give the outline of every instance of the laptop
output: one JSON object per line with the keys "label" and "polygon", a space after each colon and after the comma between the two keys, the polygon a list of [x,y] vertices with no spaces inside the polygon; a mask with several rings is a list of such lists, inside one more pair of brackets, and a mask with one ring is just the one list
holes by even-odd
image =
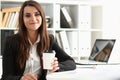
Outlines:
{"label": "laptop", "polygon": [[86,59],[84,60],[80,60],[80,62],[78,63],[83,64],[108,64],[110,56],[111,56],[111,53],[114,46],[116,40],[114,39],[96,39],[95,43],[94,44],[90,55],[86,61]]}

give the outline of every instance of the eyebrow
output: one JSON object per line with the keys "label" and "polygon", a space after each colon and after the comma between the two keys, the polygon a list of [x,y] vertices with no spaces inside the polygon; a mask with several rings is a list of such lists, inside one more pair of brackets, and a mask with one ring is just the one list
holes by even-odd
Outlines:
{"label": "eyebrow", "polygon": [[[34,14],[39,13],[41,12],[38,11],[36,12],[34,12]],[[27,13],[23,13],[26,14],[32,14],[28,12],[25,12]]]}
{"label": "eyebrow", "polygon": [[[41,13],[38,11],[34,11],[36,12],[32,12],[35,13]],[[27,12],[25,13],[29,13],[31,12]]]}

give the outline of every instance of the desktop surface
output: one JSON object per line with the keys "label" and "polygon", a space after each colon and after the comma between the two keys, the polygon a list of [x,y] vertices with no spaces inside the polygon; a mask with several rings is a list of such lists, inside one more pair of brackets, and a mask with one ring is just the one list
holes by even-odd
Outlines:
{"label": "desktop surface", "polygon": [[88,67],[85,67],[85,65],[82,65],[77,66],[77,69],[75,70],[69,71],[59,72],[51,73],[47,75],[47,80],[120,80],[120,65],[116,64],[118,65],[91,65],[93,66],[86,65]]}

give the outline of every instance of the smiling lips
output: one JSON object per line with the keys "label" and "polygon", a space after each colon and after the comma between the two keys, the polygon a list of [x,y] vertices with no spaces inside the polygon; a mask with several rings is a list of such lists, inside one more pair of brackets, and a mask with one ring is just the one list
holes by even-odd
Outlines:
{"label": "smiling lips", "polygon": [[34,22],[30,23],[30,25],[37,25],[39,23],[37,22]]}
{"label": "smiling lips", "polygon": [[32,24],[37,24],[37,22],[31,22],[33,23],[29,23]]}

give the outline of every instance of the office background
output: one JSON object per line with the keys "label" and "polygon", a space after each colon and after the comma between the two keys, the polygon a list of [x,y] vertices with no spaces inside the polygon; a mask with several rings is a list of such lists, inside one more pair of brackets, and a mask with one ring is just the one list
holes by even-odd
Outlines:
{"label": "office background", "polygon": [[[120,18],[120,1],[118,0],[36,0],[39,1],[41,5],[42,4],[46,14],[46,21],[48,25],[48,31],[55,36],[58,43],[68,54],[74,58],[76,62],[79,62],[80,59],[83,59],[89,56],[93,45],[96,39],[100,38],[101,39],[116,39],[116,42],[111,55],[113,58],[110,60],[113,62],[120,62]],[[25,0],[1,0],[1,4],[0,19],[0,49],[1,51],[3,45],[5,44],[2,45],[2,40],[9,32],[8,33],[5,31],[17,31],[17,28],[14,26],[17,26],[17,22],[13,22],[12,24],[12,21],[17,21],[12,19],[15,19],[15,14],[17,15],[19,11],[18,9],[15,9],[15,7],[20,7],[21,5]],[[13,8],[13,11],[15,12],[9,12],[9,15],[11,15],[11,19],[12,20],[8,19],[5,20],[6,24],[3,25],[3,23],[5,16],[6,12],[3,10],[8,8]],[[62,22],[64,20],[67,22]],[[14,24],[13,26],[13,23],[16,23],[16,25]],[[11,9],[7,10],[8,11]]]}

